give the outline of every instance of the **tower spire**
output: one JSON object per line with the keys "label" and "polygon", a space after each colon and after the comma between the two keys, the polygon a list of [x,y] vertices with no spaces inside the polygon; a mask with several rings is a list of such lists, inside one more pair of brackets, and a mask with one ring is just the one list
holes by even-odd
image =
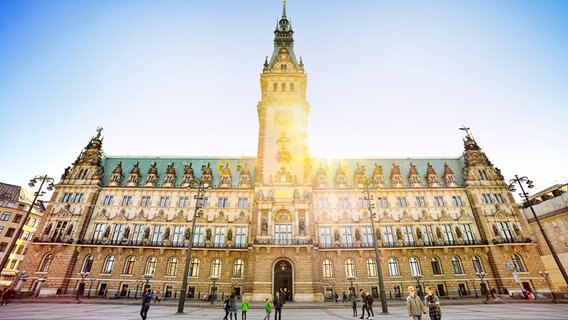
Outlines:
{"label": "tower spire", "polygon": [[283,9],[282,18],[285,19],[287,18],[286,13],[286,6],[287,0],[283,0]]}

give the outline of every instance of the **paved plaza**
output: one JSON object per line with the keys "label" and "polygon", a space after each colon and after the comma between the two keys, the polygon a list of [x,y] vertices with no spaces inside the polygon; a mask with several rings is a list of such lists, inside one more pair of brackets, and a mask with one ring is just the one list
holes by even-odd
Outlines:
{"label": "paved plaza", "polygon": [[[64,303],[24,303],[16,302],[0,308],[0,319],[27,320],[65,319],[88,320],[111,320],[135,320],[140,319],[138,305],[126,304],[114,304],[84,303],[80,304]],[[521,319],[568,319],[568,304],[516,303],[509,304],[494,304],[448,305],[443,308],[443,320],[449,320],[482,320]],[[311,307],[308,305],[284,307],[282,319],[306,320],[325,319],[353,319],[350,307],[339,307],[327,308],[322,304],[315,304]],[[176,315],[177,307],[172,305],[157,305],[153,304],[149,312],[148,320],[167,319],[222,319],[224,312],[221,308],[200,307],[186,306],[186,315]],[[408,319],[404,307],[400,305],[389,307],[390,315],[377,315],[376,319]],[[248,314],[248,320],[260,320],[264,318],[264,313],[260,305],[254,305]],[[375,310],[380,313],[380,306],[376,306]],[[239,311],[239,320],[241,319]]]}

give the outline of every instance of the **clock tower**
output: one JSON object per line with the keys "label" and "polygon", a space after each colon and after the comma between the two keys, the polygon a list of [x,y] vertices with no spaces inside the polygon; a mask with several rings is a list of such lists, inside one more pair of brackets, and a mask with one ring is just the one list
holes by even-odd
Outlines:
{"label": "clock tower", "polygon": [[261,84],[261,100],[258,104],[257,109],[259,121],[259,133],[257,167],[257,183],[263,186],[276,185],[304,185],[309,183],[309,155],[307,141],[307,128],[309,109],[309,105],[306,99],[306,86],[307,80],[302,59],[297,59],[293,46],[293,32],[291,24],[286,15],[286,3],[284,0],[282,17],[276,25],[274,41],[274,49],[271,58],[266,57],[260,80]]}

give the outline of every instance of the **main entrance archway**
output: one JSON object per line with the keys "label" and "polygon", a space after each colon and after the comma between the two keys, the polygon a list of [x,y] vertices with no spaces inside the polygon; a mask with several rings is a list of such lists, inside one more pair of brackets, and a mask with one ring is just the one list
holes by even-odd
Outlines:
{"label": "main entrance archway", "polygon": [[287,295],[287,299],[292,300],[293,298],[293,268],[290,262],[286,260],[280,260],[275,263],[274,267],[273,282],[273,294],[281,290],[288,293]]}

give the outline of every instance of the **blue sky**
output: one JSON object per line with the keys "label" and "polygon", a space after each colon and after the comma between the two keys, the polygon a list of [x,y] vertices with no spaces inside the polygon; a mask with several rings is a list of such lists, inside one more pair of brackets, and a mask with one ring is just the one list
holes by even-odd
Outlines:
{"label": "blue sky", "polygon": [[[463,152],[461,125],[466,124],[490,159],[509,180],[514,174],[529,175],[539,190],[557,181],[566,183],[568,87],[568,1],[377,1],[289,0],[287,8],[295,34],[295,53],[303,58],[308,76],[308,99],[311,105],[309,139],[313,157],[457,157]],[[245,1],[51,1],[0,1],[0,182],[24,185],[33,175],[46,173],[58,179],[101,125],[104,129],[104,150],[108,155],[256,156],[258,125],[256,105],[260,98],[259,77],[265,57],[272,53],[274,27],[283,7],[279,0]]]}

